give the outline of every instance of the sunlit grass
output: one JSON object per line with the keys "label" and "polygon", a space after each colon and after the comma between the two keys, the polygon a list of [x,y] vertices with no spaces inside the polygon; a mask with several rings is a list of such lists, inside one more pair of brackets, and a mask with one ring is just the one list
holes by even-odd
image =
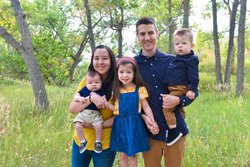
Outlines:
{"label": "sunlit grass", "polygon": [[[50,104],[50,110],[45,112],[39,111],[35,111],[35,103],[33,93],[30,87],[30,83],[10,80],[0,80],[0,162],[1,166],[11,167],[16,166],[71,166],[71,160],[72,138],[74,130],[74,125],[72,121],[75,116],[69,114],[68,109],[73,94],[76,89],[76,84],[66,88],[50,86],[46,86]],[[249,110],[250,92],[250,84],[246,82],[244,92],[241,97],[235,97],[234,85],[229,93],[220,93],[216,92],[215,76],[205,73],[201,73],[200,94],[193,104],[186,108],[186,119],[190,132],[187,138],[185,155],[184,157],[183,166],[188,167],[213,166],[250,166],[250,145],[249,141],[250,135],[250,114]],[[139,154],[139,166],[144,166],[141,154]],[[120,166],[119,157],[118,153],[114,166]],[[246,80],[250,80],[247,75]]]}

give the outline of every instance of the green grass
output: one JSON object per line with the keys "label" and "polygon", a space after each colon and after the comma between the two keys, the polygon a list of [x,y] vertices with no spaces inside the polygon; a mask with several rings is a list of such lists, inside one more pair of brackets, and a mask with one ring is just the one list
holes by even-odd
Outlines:
{"label": "green grass", "polygon": [[[35,103],[33,93],[30,87],[30,83],[5,79],[0,81],[0,164],[5,167],[22,166],[34,167],[39,166],[70,166],[71,161],[72,138],[74,130],[74,125],[72,121],[75,116],[69,114],[68,110],[71,99],[77,85],[73,85],[66,88],[50,86],[46,86],[50,104],[50,110],[45,112],[39,111],[35,111]],[[200,93],[195,102],[186,108],[187,117],[186,119],[190,132],[187,138],[185,155],[184,157],[183,166],[187,167],[228,166],[242,166],[240,167],[250,166],[250,130],[250,114],[249,110],[250,92],[250,84],[246,81],[244,91],[241,97],[235,97],[234,85],[230,93],[220,93],[216,92],[215,77],[205,73],[201,73]],[[139,154],[139,166],[144,166],[141,154]],[[114,166],[119,166],[119,156],[118,153]],[[250,76],[246,76],[245,80],[249,81]]]}

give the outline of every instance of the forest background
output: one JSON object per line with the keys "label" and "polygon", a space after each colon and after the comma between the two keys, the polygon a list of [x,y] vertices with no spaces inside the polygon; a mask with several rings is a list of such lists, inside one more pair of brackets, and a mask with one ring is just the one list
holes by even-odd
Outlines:
{"label": "forest background", "polygon": [[[0,0],[0,7],[0,76],[0,163],[4,166],[70,166],[72,141],[74,126],[72,122],[74,116],[68,113],[69,105],[78,84],[86,72],[89,62],[89,57],[94,47],[99,44],[104,44],[111,47],[118,58],[124,56],[133,56],[139,53],[140,46],[135,37],[135,23],[140,17],[149,16],[156,19],[159,31],[158,46],[161,51],[173,54],[173,34],[175,30],[184,27],[188,27],[195,33],[195,45],[194,50],[200,60],[200,82],[199,86],[200,94],[194,103],[187,107],[187,122],[191,131],[188,136],[184,162],[184,166],[232,166],[250,166],[249,124],[250,120],[249,104],[250,96],[250,59],[249,55],[250,45],[250,14],[247,0],[208,0],[197,6],[198,1],[192,0],[102,0],[59,0],[55,1],[45,0],[22,0],[21,4],[16,0]],[[140,154],[139,166],[143,166],[143,161]],[[114,165],[119,166],[119,154]],[[224,20],[220,20],[221,15]]]}

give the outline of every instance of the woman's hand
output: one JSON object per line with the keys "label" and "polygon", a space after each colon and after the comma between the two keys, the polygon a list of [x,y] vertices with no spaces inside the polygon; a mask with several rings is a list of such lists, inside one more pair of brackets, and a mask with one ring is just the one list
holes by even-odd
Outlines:
{"label": "woman's hand", "polygon": [[105,104],[106,100],[105,96],[101,96],[94,92],[91,92],[90,97],[91,95],[91,102],[95,104],[98,109],[102,109],[105,108]]}
{"label": "woman's hand", "polygon": [[94,129],[93,125],[88,123],[81,123],[81,124],[83,128]]}

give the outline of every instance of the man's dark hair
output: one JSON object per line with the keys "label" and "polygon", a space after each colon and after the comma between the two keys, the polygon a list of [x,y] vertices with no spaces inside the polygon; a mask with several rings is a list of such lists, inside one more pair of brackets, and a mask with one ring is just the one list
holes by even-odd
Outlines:
{"label": "man's dark hair", "polygon": [[144,17],[142,18],[141,18],[137,21],[136,26],[136,32],[138,35],[138,26],[142,24],[153,24],[155,28],[155,31],[157,31],[157,27],[154,19],[150,17]]}

